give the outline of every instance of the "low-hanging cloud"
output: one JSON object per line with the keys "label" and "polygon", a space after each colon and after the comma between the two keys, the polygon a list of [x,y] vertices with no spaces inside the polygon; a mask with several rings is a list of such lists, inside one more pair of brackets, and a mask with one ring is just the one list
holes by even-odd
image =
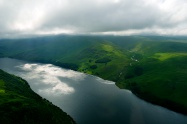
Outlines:
{"label": "low-hanging cloud", "polygon": [[119,0],[55,0],[14,0],[10,1],[4,0],[0,0],[0,36],[10,35],[37,34],[51,34],[66,33],[77,34],[81,33],[86,34],[132,34],[136,33],[140,34],[145,33],[170,34],[179,35],[183,35],[187,34],[187,12],[187,1],[185,0]]}

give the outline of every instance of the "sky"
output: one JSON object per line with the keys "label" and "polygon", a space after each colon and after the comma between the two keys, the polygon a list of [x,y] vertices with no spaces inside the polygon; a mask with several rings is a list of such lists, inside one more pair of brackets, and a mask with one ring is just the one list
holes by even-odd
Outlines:
{"label": "sky", "polygon": [[187,0],[10,0],[0,0],[0,37],[5,37],[37,35],[68,34],[91,34],[96,35],[100,34],[109,35],[135,35],[139,34],[156,35],[187,35]]}

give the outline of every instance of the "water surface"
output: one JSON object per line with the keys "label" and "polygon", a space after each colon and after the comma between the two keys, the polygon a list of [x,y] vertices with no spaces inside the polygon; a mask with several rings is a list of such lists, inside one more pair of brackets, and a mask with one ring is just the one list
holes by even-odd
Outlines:
{"label": "water surface", "polygon": [[10,73],[14,74],[23,78],[27,80],[33,90],[41,96],[47,99],[59,107],[73,117],[74,120],[79,124],[187,124],[187,116],[174,112],[162,107],[148,103],[138,98],[128,90],[120,89],[115,86],[114,82],[104,80],[100,78],[93,76],[74,71],[61,68],[50,64],[46,64],[34,63],[13,59],[7,58],[0,58],[0,68]]}

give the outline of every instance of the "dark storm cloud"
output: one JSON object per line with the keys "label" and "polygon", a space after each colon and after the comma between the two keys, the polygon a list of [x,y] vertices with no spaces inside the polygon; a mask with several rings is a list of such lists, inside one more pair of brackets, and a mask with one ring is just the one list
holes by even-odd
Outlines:
{"label": "dark storm cloud", "polygon": [[86,34],[94,33],[99,34],[135,34],[149,33],[164,34],[176,34],[183,35],[187,34],[187,12],[187,2],[184,0],[177,1],[179,0],[31,0],[14,0],[10,1],[4,0],[0,0],[0,36],[13,34],[16,35],[43,34],[49,34],[68,33],[77,34],[81,33]]}

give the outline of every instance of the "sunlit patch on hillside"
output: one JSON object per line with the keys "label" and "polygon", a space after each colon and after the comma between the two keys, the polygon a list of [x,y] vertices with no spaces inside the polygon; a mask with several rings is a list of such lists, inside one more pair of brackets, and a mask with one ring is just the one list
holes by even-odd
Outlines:
{"label": "sunlit patch on hillside", "polygon": [[5,93],[4,86],[4,81],[2,80],[0,80],[0,94],[1,94]]}
{"label": "sunlit patch on hillside", "polygon": [[155,58],[161,61],[165,61],[165,60],[179,56],[187,56],[187,53],[155,53],[153,57],[154,58]]}
{"label": "sunlit patch on hillside", "polygon": [[5,93],[5,90],[0,89],[0,94],[3,93]]}
{"label": "sunlit patch on hillside", "polygon": [[107,52],[108,52],[109,57],[110,56],[112,55],[119,56],[123,56],[123,53],[113,46],[109,44],[102,44],[102,49]]}

